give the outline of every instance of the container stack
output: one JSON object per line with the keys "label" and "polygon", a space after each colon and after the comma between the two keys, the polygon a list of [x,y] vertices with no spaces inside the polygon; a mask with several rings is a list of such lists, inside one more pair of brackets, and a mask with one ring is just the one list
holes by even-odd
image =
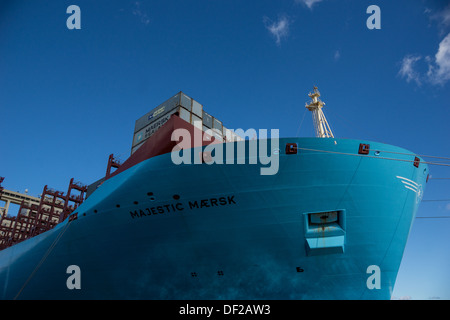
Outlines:
{"label": "container stack", "polygon": [[220,139],[226,142],[240,141],[244,139],[222,125],[222,122],[204,111],[202,105],[182,92],[179,92],[174,96],[147,113],[136,121],[135,126],[131,154],[132,154],[143,145],[145,141],[167,122],[173,114],[177,114],[182,119],[203,131],[212,130],[213,135],[216,139]]}

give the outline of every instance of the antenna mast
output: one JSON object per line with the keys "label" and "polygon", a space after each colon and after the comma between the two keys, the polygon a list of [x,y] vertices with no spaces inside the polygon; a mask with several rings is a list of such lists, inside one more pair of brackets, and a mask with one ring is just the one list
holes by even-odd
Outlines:
{"label": "antenna mast", "polygon": [[328,123],[322,110],[325,103],[319,99],[320,95],[318,88],[314,85],[314,92],[308,95],[312,100],[304,106],[310,111],[312,111],[314,126],[316,134],[316,137],[325,138],[330,138],[328,137],[335,138]]}

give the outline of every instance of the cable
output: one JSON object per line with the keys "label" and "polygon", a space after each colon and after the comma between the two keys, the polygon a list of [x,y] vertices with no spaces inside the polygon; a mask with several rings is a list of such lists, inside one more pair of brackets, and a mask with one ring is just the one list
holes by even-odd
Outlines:
{"label": "cable", "polygon": [[423,158],[436,158],[441,159],[450,160],[450,158],[448,157],[433,156],[416,154],[406,153],[396,152],[392,151],[378,150],[377,148],[377,151],[385,153],[399,154],[404,155],[419,156]]}
{"label": "cable", "polygon": [[61,238],[68,228],[71,222],[72,221],[68,221],[64,227],[60,231],[57,235],[55,239],[46,252],[40,261],[32,272],[19,291],[14,298],[15,301],[29,282],[34,276],[37,271],[41,266],[47,258]]}
{"label": "cable", "polygon": [[300,135],[299,134],[299,132],[301,128],[303,122],[306,114],[307,113],[307,109],[305,109],[303,116],[297,131],[297,135],[296,136]]}
{"label": "cable", "polygon": [[450,218],[450,216],[435,216],[433,217],[416,217],[416,219],[429,219],[444,218]]}
{"label": "cable", "polygon": [[[297,147],[298,150],[302,150],[320,152],[338,154],[364,157],[388,160],[400,161],[407,162],[417,162],[414,160],[400,159],[383,157],[366,155],[357,154],[340,152],[335,151],[323,150],[305,148]],[[435,165],[446,166],[450,167],[450,164],[437,163],[433,162],[421,161],[421,163],[432,165]],[[413,154],[409,154],[407,155],[411,155]]]}
{"label": "cable", "polygon": [[432,200],[422,200],[422,202],[430,202],[445,201],[450,201],[450,199],[434,199]]}

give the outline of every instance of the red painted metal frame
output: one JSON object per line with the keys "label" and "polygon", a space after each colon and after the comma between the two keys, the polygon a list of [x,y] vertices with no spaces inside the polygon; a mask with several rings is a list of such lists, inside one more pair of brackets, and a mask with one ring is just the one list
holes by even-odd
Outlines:
{"label": "red painted metal frame", "polygon": [[[0,250],[9,247],[26,239],[35,236],[53,228],[59,223],[65,220],[84,200],[87,187],[75,182],[72,177],[69,184],[68,190],[66,194],[60,191],[55,191],[51,189],[46,185],[41,196],[39,205],[30,205],[22,201],[18,214],[14,217],[6,216],[0,217]],[[80,191],[78,195],[72,194],[74,190]],[[76,217],[70,219],[75,221]]]}

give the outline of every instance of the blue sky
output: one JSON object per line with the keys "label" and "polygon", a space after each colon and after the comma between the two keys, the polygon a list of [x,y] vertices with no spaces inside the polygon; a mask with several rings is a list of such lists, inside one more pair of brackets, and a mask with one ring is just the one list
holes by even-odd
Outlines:
{"label": "blue sky", "polygon": [[[419,0],[292,0],[270,1],[217,0],[175,1],[99,1],[86,0],[56,1],[35,0],[31,1],[1,1],[0,7],[0,176],[6,176],[3,187],[38,195],[46,185],[65,192],[71,177],[88,185],[104,175],[109,154],[113,153],[125,161],[130,152],[135,120],[181,90],[203,104],[206,111],[220,119],[229,128],[280,128],[280,136],[314,136],[311,115],[305,112],[304,106],[313,85],[317,85],[326,104],[324,111],[336,137],[374,140],[403,147],[419,154],[449,157],[450,81],[450,5],[445,1]],[[450,219],[415,219],[393,295],[397,298],[428,299],[433,298],[450,299]],[[450,180],[431,179],[423,199],[449,199]],[[422,202],[417,216],[450,216],[450,202]],[[68,30],[66,8],[73,3],[81,8],[81,30]],[[381,13],[381,29],[369,30],[366,25],[368,5],[378,5]],[[450,178],[450,167],[431,166],[432,178]]]}

